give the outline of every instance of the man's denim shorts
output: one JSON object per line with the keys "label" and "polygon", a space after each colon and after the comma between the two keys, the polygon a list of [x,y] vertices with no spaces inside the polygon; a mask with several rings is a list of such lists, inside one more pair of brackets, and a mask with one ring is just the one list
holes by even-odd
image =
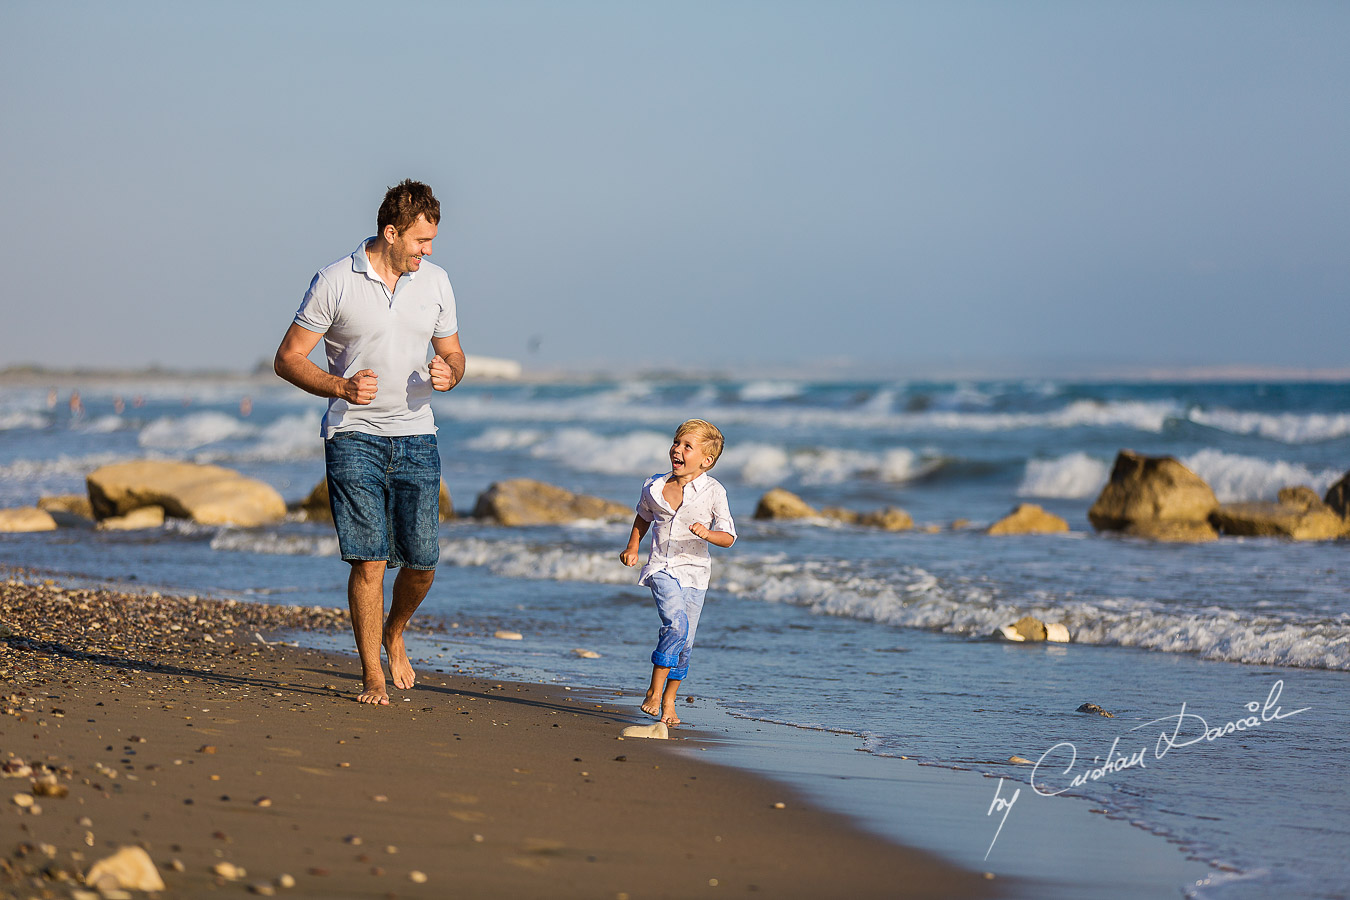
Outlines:
{"label": "man's denim shorts", "polygon": [[390,566],[429,571],[435,568],[439,557],[439,516],[440,460],[435,434],[388,437],[347,430],[325,440],[327,480],[333,516],[343,561],[386,560]]}

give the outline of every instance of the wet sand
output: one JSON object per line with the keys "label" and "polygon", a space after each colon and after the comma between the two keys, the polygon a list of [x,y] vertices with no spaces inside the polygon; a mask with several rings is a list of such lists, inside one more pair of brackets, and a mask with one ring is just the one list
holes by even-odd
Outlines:
{"label": "wet sand", "polygon": [[813,808],[780,784],[669,751],[698,744],[693,732],[670,742],[617,738],[624,727],[644,719],[560,687],[422,672],[413,690],[392,692],[390,707],[359,705],[356,658],[277,643],[305,630],[347,632],[345,612],[61,587],[25,573],[0,570],[0,761],[4,766],[0,838],[0,892],[15,897],[70,897],[93,863],[128,845],[144,847],[165,883],[165,898],[238,893],[303,897],[685,897],[759,894],[768,897],[971,897],[992,895],[997,884],[861,831],[845,818]]}

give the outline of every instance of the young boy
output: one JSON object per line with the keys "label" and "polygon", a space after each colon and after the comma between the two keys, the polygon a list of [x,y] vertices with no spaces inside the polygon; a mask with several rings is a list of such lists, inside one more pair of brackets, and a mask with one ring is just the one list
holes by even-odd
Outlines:
{"label": "young boy", "polygon": [[716,427],[702,419],[691,419],[679,425],[669,452],[671,472],[650,477],[642,487],[629,540],[619,559],[629,568],[638,565],[640,541],[654,524],[649,560],[641,572],[638,583],[650,587],[662,622],[652,659],[653,671],[642,710],[670,726],[681,723],[674,706],[681,681],[687,676],[689,657],[712,569],[707,543],[727,549],[737,537],[724,486],[707,474],[723,451],[724,437]]}

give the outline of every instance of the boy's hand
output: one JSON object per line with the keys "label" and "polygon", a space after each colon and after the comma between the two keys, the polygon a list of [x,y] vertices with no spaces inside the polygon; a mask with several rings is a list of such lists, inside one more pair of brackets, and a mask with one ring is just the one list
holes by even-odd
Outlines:
{"label": "boy's hand", "polygon": [[620,559],[623,564],[628,567],[635,567],[639,560],[639,550],[630,547],[621,552]]}

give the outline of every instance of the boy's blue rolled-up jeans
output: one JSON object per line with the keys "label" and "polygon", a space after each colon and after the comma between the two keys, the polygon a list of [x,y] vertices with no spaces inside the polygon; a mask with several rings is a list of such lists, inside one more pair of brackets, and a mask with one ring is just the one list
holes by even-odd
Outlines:
{"label": "boy's blue rolled-up jeans", "polygon": [[651,657],[652,665],[670,668],[669,680],[684,680],[688,672],[689,657],[707,590],[684,587],[676,578],[663,571],[650,576],[647,583],[653,595],[662,626],[658,634],[657,646]]}

